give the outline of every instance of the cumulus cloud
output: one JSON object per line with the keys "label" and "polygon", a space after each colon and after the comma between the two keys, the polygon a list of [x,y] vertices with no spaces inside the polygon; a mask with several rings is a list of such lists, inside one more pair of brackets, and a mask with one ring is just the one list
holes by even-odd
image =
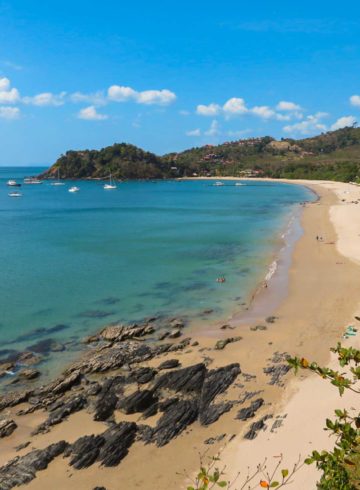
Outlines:
{"label": "cumulus cloud", "polygon": [[360,96],[358,95],[354,95],[350,97],[350,101],[351,105],[355,106],[356,107],[360,107]]}
{"label": "cumulus cloud", "polygon": [[240,98],[237,98],[233,97],[228,100],[223,106],[223,111],[228,114],[243,114],[249,111],[246,107],[244,99]]}
{"label": "cumulus cloud", "polygon": [[97,121],[104,120],[108,119],[108,115],[98,113],[95,106],[90,106],[80,110],[77,117],[80,119],[86,120]]}
{"label": "cumulus cloud", "polygon": [[0,118],[7,119],[18,119],[20,116],[20,110],[18,107],[0,106]]}
{"label": "cumulus cloud", "polygon": [[0,103],[3,104],[13,104],[18,102],[20,98],[20,96],[19,91],[15,88],[11,88],[11,83],[9,79],[5,77],[1,78],[0,79]]}
{"label": "cumulus cloud", "polygon": [[217,115],[221,112],[221,108],[220,105],[213,103],[208,104],[210,105],[203,105],[201,104],[197,106],[196,110],[197,114],[205,116],[213,116]]}
{"label": "cumulus cloud", "polygon": [[130,87],[116,85],[112,85],[107,91],[108,97],[110,100],[118,102],[134,101],[140,104],[151,105],[168,105],[176,100],[176,94],[167,89],[155,90],[147,90],[139,92]]}
{"label": "cumulus cloud", "polygon": [[65,100],[66,92],[62,92],[58,94],[54,94],[50,92],[45,92],[29,97],[30,96],[23,97],[22,101],[27,104],[38,106],[60,106],[64,104]]}
{"label": "cumulus cloud", "polygon": [[277,115],[276,114],[274,110],[267,106],[256,106],[252,108],[251,111],[254,115],[258,116],[263,119],[268,119],[272,118]]}
{"label": "cumulus cloud", "polygon": [[346,127],[353,126],[355,123],[356,125],[356,118],[352,116],[342,116],[344,117],[340,117],[335,123],[331,125],[330,129],[333,131]]}
{"label": "cumulus cloud", "polygon": [[282,111],[298,111],[302,110],[301,106],[293,102],[287,101],[281,101],[277,104],[276,108],[277,110]]}
{"label": "cumulus cloud", "polygon": [[197,129],[186,131],[186,135],[189,136],[194,136],[196,137],[201,136],[201,131],[198,127]]}
{"label": "cumulus cloud", "polygon": [[317,131],[326,131],[327,129],[326,125],[322,121],[323,118],[328,117],[328,114],[324,112],[319,112],[313,115],[309,115],[301,122],[283,127],[283,130],[288,133],[299,133],[305,135],[307,135]]}

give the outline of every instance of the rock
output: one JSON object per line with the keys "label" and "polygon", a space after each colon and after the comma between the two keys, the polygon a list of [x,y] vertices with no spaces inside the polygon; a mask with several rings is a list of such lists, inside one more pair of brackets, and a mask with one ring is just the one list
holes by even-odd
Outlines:
{"label": "rock", "polygon": [[163,332],[158,335],[158,340],[161,341],[168,337],[169,336],[171,332],[167,330]]}
{"label": "rock", "polygon": [[96,486],[98,487],[94,487],[93,490],[106,490],[106,488],[102,486],[103,487]]}
{"label": "rock", "polygon": [[137,428],[136,424],[132,422],[122,422],[119,424],[115,425],[100,435],[83,436],[76,441],[66,451],[65,456],[71,456],[70,465],[77,469],[86,468],[90,466],[96,461],[100,461],[103,466],[117,466],[123,458],[127,455],[129,447],[131,446],[135,439]]}
{"label": "rock", "polygon": [[212,437],[204,441],[204,444],[211,445],[217,442],[219,442],[225,438],[226,434],[225,433],[216,437]]}
{"label": "rock", "polygon": [[[61,422],[72,413],[79,411],[86,406],[87,402],[85,397],[82,395],[76,395],[69,399],[64,402],[60,402],[60,404],[57,404],[55,409],[51,412],[47,420],[38,426],[31,434],[34,435],[48,431],[50,427],[57,424]],[[58,405],[60,405],[58,409]]]}
{"label": "rock", "polygon": [[221,339],[216,342],[215,347],[216,350],[221,350],[223,349],[230,343],[236,342],[241,340],[243,338],[239,336],[236,337],[230,337],[225,339]]}
{"label": "rock", "polygon": [[139,390],[119,401],[117,408],[121,409],[124,413],[129,414],[140,412],[143,412],[157,402],[157,397],[154,396],[154,392],[150,390]]}
{"label": "rock", "polygon": [[159,365],[158,368],[160,370],[167,369],[171,369],[176,368],[181,366],[181,365],[178,359],[168,359],[170,360],[166,360]]}
{"label": "rock", "polygon": [[212,404],[205,409],[200,413],[200,420],[201,424],[205,426],[209,425],[213,423],[219,419],[221,415],[231,410],[233,406],[233,402],[227,401],[229,402],[225,402],[217,404]]}
{"label": "rock", "polygon": [[205,378],[206,368],[203,362],[195,365],[166,373],[155,380],[154,392],[164,388],[170,389],[176,392],[180,391],[184,393],[196,392],[200,393]]}
{"label": "rock", "polygon": [[122,341],[144,336],[153,333],[155,330],[153,326],[145,324],[140,326],[135,324],[136,325],[124,326],[125,325],[110,326],[106,327],[100,332],[99,337],[103,340],[112,341]]}
{"label": "rock", "polygon": [[130,382],[135,382],[141,384],[145,384],[151,381],[155,376],[157,372],[155,369],[147,367],[143,367],[136,370],[132,371],[128,378],[129,383]]}
{"label": "rock", "polygon": [[218,394],[222,393],[234,382],[236,378],[241,372],[240,366],[238,363],[234,363],[227,366],[216,369],[211,370],[207,372],[202,389],[201,393],[200,404],[200,411],[204,410],[214,399]]}
{"label": "rock", "polygon": [[28,366],[32,365],[37,364],[42,361],[42,357],[38,354],[36,354],[32,352],[26,351],[19,353],[15,356],[15,360],[16,364]]}
{"label": "rock", "polygon": [[17,452],[29,446],[30,445],[30,441],[27,441],[15,447],[15,449]]}
{"label": "rock", "polygon": [[108,419],[112,415],[115,408],[119,400],[118,395],[121,395],[123,392],[123,386],[125,382],[125,377],[121,376],[116,376],[108,379],[104,382],[95,405],[95,409],[94,420],[99,421],[103,421]]}
{"label": "rock", "polygon": [[241,409],[238,413],[235,418],[241,420],[245,421],[250,418],[254,417],[257,411],[264,403],[264,399],[260,398],[257,398],[259,399],[253,401],[249,407],[245,407]]}
{"label": "rock", "polygon": [[291,368],[292,367],[288,364],[277,364],[279,365],[275,365],[268,367],[264,368],[263,371],[266,374],[272,378],[268,384],[273,385],[283,386],[283,383],[281,382],[281,378],[286,375]]}
{"label": "rock", "polygon": [[27,350],[39,354],[47,354],[50,352],[57,352],[65,350],[65,346],[59,342],[51,338],[50,338],[39,341],[28,347]]}
{"label": "rock", "polygon": [[214,311],[214,309],[208,308],[210,309],[206,309],[202,311],[201,315],[208,315],[213,313]]}
{"label": "rock", "polygon": [[264,320],[268,323],[275,323],[275,322],[278,318],[279,317],[273,316],[269,316]]}
{"label": "rock", "polygon": [[15,367],[15,363],[13,362],[5,361],[0,363],[0,377],[2,377],[9,373]]}
{"label": "rock", "polygon": [[228,329],[232,329],[231,330],[235,328],[235,327],[228,324],[225,324],[221,326],[220,329],[224,330]]}
{"label": "rock", "polygon": [[182,333],[180,329],[174,329],[169,333],[168,337],[172,339],[174,339],[179,337],[183,334]]}
{"label": "rock", "polygon": [[105,440],[102,435],[87,435],[79,438],[70,446],[66,449],[64,456],[68,456],[71,455],[70,465],[79,470],[91,466],[97,459],[100,453],[100,449],[103,444],[104,446]]}
{"label": "rock", "polygon": [[18,377],[21,381],[22,379],[26,380],[31,380],[35,379],[39,377],[41,373],[40,371],[36,369],[32,369],[28,368],[28,369],[21,370],[18,375]]}
{"label": "rock", "polygon": [[63,453],[67,446],[66,441],[61,441],[50,445],[44,449],[39,450],[39,449],[34,450],[21,457],[18,456],[0,468],[0,486],[1,490],[10,490],[15,487],[28,483],[36,477],[36,472],[42,470],[46,469],[48,465],[54,458]]}
{"label": "rock", "polygon": [[272,415],[267,415],[262,418],[258,421],[252,424],[249,431],[244,435],[244,439],[252,440],[257,437],[259,431],[263,429],[266,429],[266,426],[265,421],[272,417]]}
{"label": "rock", "polygon": [[32,392],[30,391],[26,391],[22,392],[16,392],[8,393],[0,397],[0,411],[6,408],[15,406],[20,403],[26,402],[30,396]]}
{"label": "rock", "polygon": [[2,438],[11,435],[16,428],[17,428],[17,424],[11,419],[5,419],[0,421],[0,438]]}
{"label": "rock", "polygon": [[69,374],[63,375],[56,379],[56,380],[45,386],[43,386],[34,393],[38,395],[50,394],[54,394],[59,395],[63,394],[74,386],[80,383],[82,376],[80,371],[74,371]]}
{"label": "rock", "polygon": [[191,342],[193,343],[190,345],[194,347],[199,345],[199,342],[197,341],[193,341],[195,342]]}
{"label": "rock", "polygon": [[124,457],[128,454],[128,450],[135,440],[137,429],[136,423],[131,422],[122,422],[107,430],[103,435],[105,439],[105,443],[102,447],[100,452],[99,459],[104,467],[108,467],[117,466]]}
{"label": "rock", "polygon": [[155,428],[150,431],[151,439],[145,442],[155,442],[158,447],[164,446],[172,439],[181,433],[185,428],[196,420],[198,415],[198,403],[194,400],[181,400],[170,405],[159,420]]}
{"label": "rock", "polygon": [[264,325],[258,325],[254,326],[251,326],[250,329],[251,331],[255,331],[259,330],[262,331],[267,330],[267,327]]}

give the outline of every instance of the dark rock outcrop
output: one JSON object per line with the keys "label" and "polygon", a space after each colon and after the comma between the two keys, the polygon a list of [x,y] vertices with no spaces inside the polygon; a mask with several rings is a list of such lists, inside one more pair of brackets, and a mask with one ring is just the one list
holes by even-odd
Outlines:
{"label": "dark rock outcrop", "polygon": [[154,391],[157,391],[164,388],[174,390],[172,391],[187,393],[196,392],[200,393],[203,385],[206,373],[206,366],[202,363],[200,363],[195,365],[166,373],[159,377],[155,382]]}
{"label": "dark rock outcrop", "polygon": [[38,426],[32,433],[32,435],[48,431],[50,427],[59,423],[63,421],[67,417],[71,414],[80,410],[85,407],[87,403],[86,398],[82,395],[75,395],[75,396],[65,401],[60,403],[60,406],[56,405],[56,407],[50,414],[47,420]]}
{"label": "dark rock outcrop", "polygon": [[202,425],[209,425],[213,423],[219,419],[221,415],[231,410],[233,406],[233,402],[230,401],[217,404],[212,404],[210,405],[200,412],[200,421]]}
{"label": "dark rock outcrop", "polygon": [[264,399],[260,398],[257,398],[259,399],[253,401],[250,405],[249,407],[245,407],[240,410],[236,416],[236,420],[237,419],[245,421],[250,418],[254,417],[257,411],[264,403]]}
{"label": "dark rock outcrop", "polygon": [[34,450],[21,457],[18,456],[5,465],[0,468],[0,486],[1,490],[10,490],[15,487],[28,483],[36,477],[36,472],[47,468],[48,464],[56,457],[63,453],[68,444],[64,441],[61,441],[50,445],[44,449],[38,450]]}
{"label": "dark rock outcrop", "polygon": [[139,390],[119,401],[117,408],[121,409],[124,413],[129,414],[140,412],[143,412],[156,403],[158,399],[154,396],[154,392],[151,390]]}
{"label": "dark rock outcrop", "polygon": [[104,466],[117,466],[123,458],[128,454],[128,451],[135,439],[137,428],[136,424],[131,422],[122,422],[119,424],[115,425],[100,435],[83,436],[66,449],[65,456],[70,456],[70,465],[77,469],[87,468],[92,465],[95,461],[99,461]]}

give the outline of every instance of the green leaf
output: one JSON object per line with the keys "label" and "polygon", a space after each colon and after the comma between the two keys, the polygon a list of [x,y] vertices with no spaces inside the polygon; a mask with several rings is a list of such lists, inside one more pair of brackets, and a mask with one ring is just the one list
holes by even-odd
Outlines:
{"label": "green leaf", "polygon": [[275,481],[271,483],[270,488],[275,488],[279,486],[279,482]]}
{"label": "green leaf", "polygon": [[221,481],[216,484],[220,487],[225,487],[227,486],[227,482],[225,481]]}
{"label": "green leaf", "polygon": [[305,462],[305,464],[309,465],[313,463],[314,462],[313,458],[306,458],[304,462]]}
{"label": "green leaf", "polygon": [[289,473],[288,469],[282,469],[281,472],[283,478],[286,478],[287,477]]}

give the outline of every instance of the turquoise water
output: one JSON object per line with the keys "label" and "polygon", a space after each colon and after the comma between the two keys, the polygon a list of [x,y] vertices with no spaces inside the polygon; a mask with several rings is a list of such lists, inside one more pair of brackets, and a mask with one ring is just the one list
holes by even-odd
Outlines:
{"label": "turquoise water", "polygon": [[[213,319],[240,308],[260,279],[264,277],[284,226],[301,201],[313,200],[313,195],[308,189],[298,186],[250,181],[241,187],[227,181],[223,187],[215,187],[208,181],[127,182],[119,184],[117,190],[105,191],[101,182],[76,182],[81,191],[75,194],[68,193],[70,182],[58,187],[46,183],[36,186],[21,186],[22,198],[9,198],[6,183],[9,178],[20,179],[24,176],[38,173],[41,169],[0,168],[0,338],[4,348],[24,349],[34,342],[20,337],[36,329],[45,329],[36,337],[66,340],[72,337],[82,337],[97,330],[100,326],[116,321],[138,320],[154,314],[185,315],[196,319],[204,309],[215,308]],[[222,284],[215,282],[218,276],[226,276],[226,282]]]}

